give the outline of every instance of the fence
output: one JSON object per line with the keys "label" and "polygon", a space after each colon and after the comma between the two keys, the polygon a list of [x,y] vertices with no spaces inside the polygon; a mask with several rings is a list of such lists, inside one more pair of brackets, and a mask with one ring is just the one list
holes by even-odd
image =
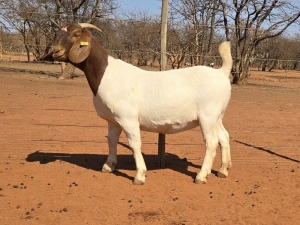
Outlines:
{"label": "fence", "polygon": [[[114,50],[110,50],[111,54],[115,57],[137,66],[142,67],[149,66],[154,69],[158,69],[160,65],[160,53],[155,51],[136,51]],[[251,67],[260,70],[265,70],[269,71],[274,70],[300,70],[300,60],[290,60],[270,59],[266,59],[256,58],[251,60]],[[191,62],[193,57],[199,57],[199,56],[187,53],[183,56],[179,53],[168,53],[168,69],[185,67],[194,65]],[[18,51],[6,51],[0,52],[0,61],[16,61],[23,62],[28,60],[26,52],[24,48],[19,48]],[[215,67],[220,67],[222,64],[222,60],[220,56],[204,56],[203,63],[204,61],[204,65],[209,65]],[[33,54],[31,52],[30,57],[31,61],[36,61]]]}

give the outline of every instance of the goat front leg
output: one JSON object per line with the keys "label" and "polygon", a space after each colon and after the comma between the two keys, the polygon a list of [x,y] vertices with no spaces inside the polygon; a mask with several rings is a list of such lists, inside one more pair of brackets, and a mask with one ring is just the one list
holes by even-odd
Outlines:
{"label": "goat front leg", "polygon": [[128,122],[124,122],[121,124],[126,135],[128,139],[129,145],[133,151],[133,155],[135,160],[137,172],[135,177],[133,181],[133,184],[137,185],[141,185],[145,183],[147,170],[144,159],[141,152],[141,141],[139,124],[138,122],[130,121],[126,121]]}
{"label": "goat front leg", "polygon": [[108,122],[108,137],[109,153],[106,163],[104,164],[102,168],[102,172],[109,173],[114,171],[117,163],[117,146],[119,139],[120,133],[121,135],[122,130],[119,124],[110,122]]}

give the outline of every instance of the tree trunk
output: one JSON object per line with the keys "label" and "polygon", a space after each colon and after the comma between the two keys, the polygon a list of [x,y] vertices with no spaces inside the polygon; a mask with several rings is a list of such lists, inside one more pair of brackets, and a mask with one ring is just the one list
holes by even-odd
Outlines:
{"label": "tree trunk", "polygon": [[26,46],[25,45],[26,50],[27,60],[27,62],[30,62],[31,61],[30,56],[30,49]]}
{"label": "tree trunk", "polygon": [[61,74],[59,78],[60,79],[71,79],[75,77],[74,72],[75,74],[75,67],[72,65],[68,63],[62,62],[61,65]]}

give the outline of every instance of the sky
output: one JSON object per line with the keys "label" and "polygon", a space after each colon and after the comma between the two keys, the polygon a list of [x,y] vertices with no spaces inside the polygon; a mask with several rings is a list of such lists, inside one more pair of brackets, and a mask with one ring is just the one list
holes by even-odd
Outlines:
{"label": "sky", "polygon": [[[162,0],[118,0],[119,4],[120,7],[118,11],[120,14],[124,11],[127,12],[138,12],[143,11],[141,12],[146,12],[150,15],[160,16],[161,12],[162,2]],[[295,24],[291,25],[285,33],[285,34],[289,36],[299,32],[299,25]],[[300,5],[300,0],[287,0],[289,1],[295,5],[299,7]]]}
{"label": "sky", "polygon": [[139,11],[146,12],[150,15],[160,15],[161,9],[161,4],[162,4],[161,0],[118,0],[120,7],[119,11],[121,12],[122,10],[127,11]]}

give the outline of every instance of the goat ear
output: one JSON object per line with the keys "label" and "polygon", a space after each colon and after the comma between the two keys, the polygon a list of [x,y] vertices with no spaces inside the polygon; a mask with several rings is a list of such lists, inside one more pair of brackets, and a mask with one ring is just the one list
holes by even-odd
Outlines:
{"label": "goat ear", "polygon": [[90,33],[87,31],[83,30],[80,36],[73,45],[70,50],[69,55],[69,60],[74,63],[77,64],[83,61],[87,58],[90,53],[91,47],[91,33]]}

